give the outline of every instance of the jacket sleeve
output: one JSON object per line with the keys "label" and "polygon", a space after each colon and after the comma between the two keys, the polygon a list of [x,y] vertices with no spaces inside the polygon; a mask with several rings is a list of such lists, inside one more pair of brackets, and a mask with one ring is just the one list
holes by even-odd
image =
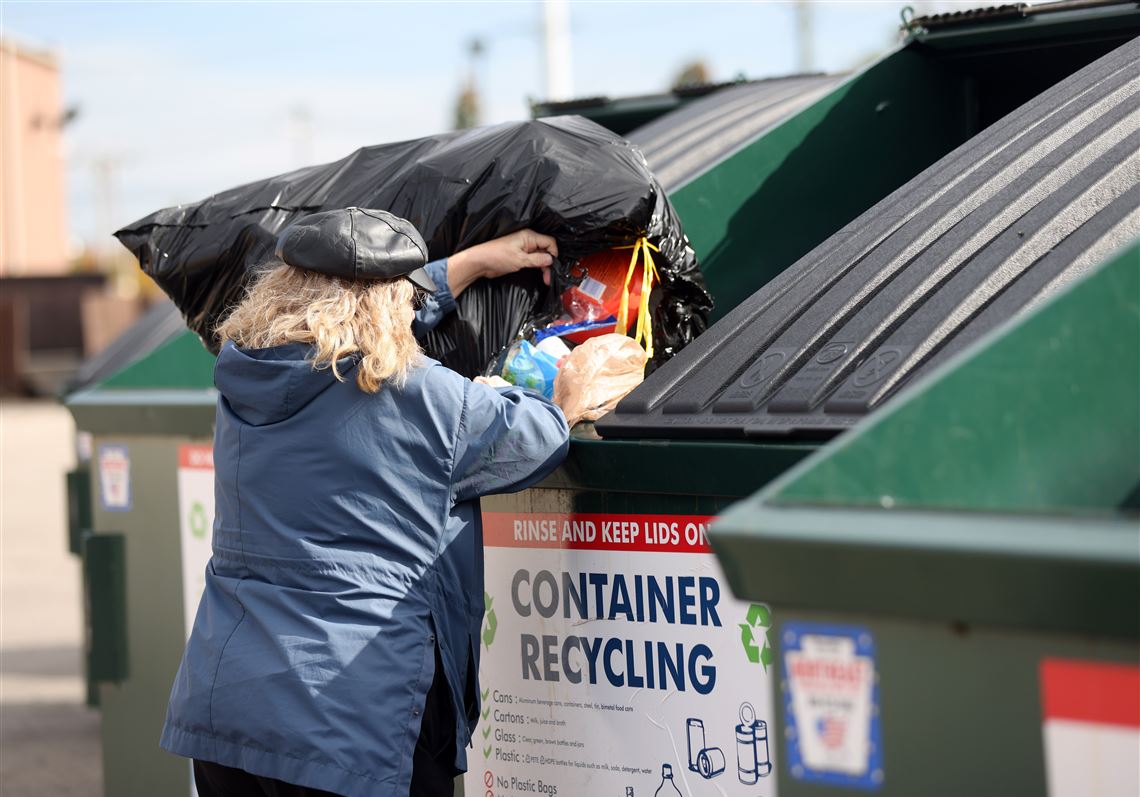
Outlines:
{"label": "jacket sleeve", "polygon": [[562,410],[539,394],[519,388],[495,388],[467,381],[456,449],[453,476],[453,500],[458,502],[491,494],[519,491],[541,480],[563,462],[569,450],[569,429]]}
{"label": "jacket sleeve", "polygon": [[416,311],[412,326],[414,336],[419,340],[429,332],[449,313],[456,309],[456,301],[449,289],[447,278],[447,259],[430,262],[424,267],[428,274],[437,287],[437,291],[425,299],[422,307]]}

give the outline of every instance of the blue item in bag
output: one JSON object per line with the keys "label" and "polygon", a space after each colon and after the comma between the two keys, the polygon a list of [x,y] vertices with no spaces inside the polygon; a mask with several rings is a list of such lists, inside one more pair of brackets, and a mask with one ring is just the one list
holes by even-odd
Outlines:
{"label": "blue item in bag", "polygon": [[507,381],[517,386],[534,390],[541,393],[547,398],[552,398],[555,378],[558,372],[558,365],[552,357],[536,349],[525,340],[515,344],[513,353],[509,354],[503,368],[502,377]]}
{"label": "blue item in bag", "polygon": [[614,326],[617,318],[612,315],[602,319],[598,319],[591,321],[586,321],[551,325],[536,331],[534,335],[536,343],[553,336],[561,336],[583,331]]}

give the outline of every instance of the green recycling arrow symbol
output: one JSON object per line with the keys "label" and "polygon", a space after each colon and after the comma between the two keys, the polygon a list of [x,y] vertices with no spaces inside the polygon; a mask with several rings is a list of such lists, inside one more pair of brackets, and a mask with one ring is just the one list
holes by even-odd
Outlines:
{"label": "green recycling arrow symbol", "polygon": [[493,598],[486,592],[484,593],[485,605],[485,624],[482,633],[482,639],[485,647],[489,649],[494,640],[497,629],[497,619],[492,606]]}
{"label": "green recycling arrow symbol", "polygon": [[[745,623],[740,623],[742,645],[749,661],[754,664],[761,663],[766,673],[769,665],[774,661],[774,653],[769,642],[768,633],[772,624],[771,613],[768,607],[763,604],[751,604],[748,610]],[[761,630],[761,641],[757,641],[756,630]]]}
{"label": "green recycling arrow symbol", "polygon": [[203,504],[199,501],[194,501],[189,512],[189,529],[192,535],[197,538],[202,539],[206,537],[208,529],[208,522]]}

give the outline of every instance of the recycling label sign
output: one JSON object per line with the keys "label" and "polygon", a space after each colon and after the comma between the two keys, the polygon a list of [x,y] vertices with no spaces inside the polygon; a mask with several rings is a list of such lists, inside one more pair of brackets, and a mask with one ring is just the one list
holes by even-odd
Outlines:
{"label": "recycling label sign", "polygon": [[599,794],[632,797],[663,795],[770,797],[776,794],[775,741],[768,738],[773,711],[774,654],[769,636],[774,620],[766,604],[736,600],[706,539],[709,516],[513,513],[483,512],[486,586],[481,641],[480,688],[483,706],[465,778],[466,793],[490,797]]}
{"label": "recycling label sign", "polygon": [[740,624],[741,632],[741,640],[748,658],[754,664],[761,663],[766,671],[775,659],[768,634],[771,624],[770,612],[767,606],[754,603],[749,607],[746,622]]}
{"label": "recycling label sign", "polygon": [[482,640],[485,647],[488,649],[493,642],[497,631],[497,620],[494,608],[492,607],[493,599],[487,592],[484,593],[485,605],[484,625],[482,633]]}
{"label": "recycling label sign", "polygon": [[212,530],[214,515],[214,472],[212,447],[208,445],[187,445],[179,446],[178,491],[185,633],[189,635],[201,596],[205,586],[205,570],[211,554]]}

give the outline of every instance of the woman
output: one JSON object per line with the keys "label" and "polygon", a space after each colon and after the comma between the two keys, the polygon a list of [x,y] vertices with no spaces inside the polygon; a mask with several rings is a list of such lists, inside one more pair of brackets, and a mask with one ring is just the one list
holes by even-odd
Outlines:
{"label": "woman", "polygon": [[[423,267],[427,247],[411,225],[387,213],[352,208],[307,216],[281,235],[277,264],[263,273],[218,331],[224,342],[214,373],[219,395],[215,440],[216,516],[206,587],[172,695],[161,745],[193,760],[200,797],[333,794],[354,797],[450,795],[478,716],[478,638],[484,607],[479,496],[524,489],[557,467],[568,450],[568,428],[559,409],[534,392],[472,382],[422,356],[412,330],[427,331],[455,306],[455,296],[477,278],[548,266],[557,250],[554,240],[526,230]],[[417,291],[424,305],[414,313]]]}

